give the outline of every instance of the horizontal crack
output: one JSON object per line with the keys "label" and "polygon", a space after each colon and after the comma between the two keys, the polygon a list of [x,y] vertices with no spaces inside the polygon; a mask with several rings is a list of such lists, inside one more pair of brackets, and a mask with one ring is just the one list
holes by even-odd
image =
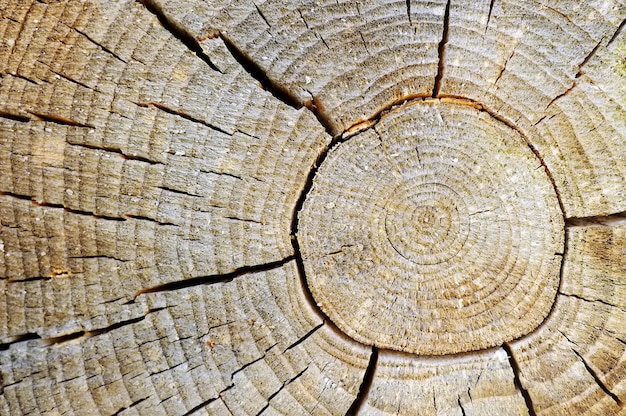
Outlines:
{"label": "horizontal crack", "polygon": [[573,217],[565,218],[565,223],[566,227],[583,227],[604,226],[609,227],[613,226],[626,225],[626,212],[620,212],[612,214],[599,216],[579,217]]}
{"label": "horizontal crack", "polygon": [[177,290],[202,285],[228,282],[233,280],[238,277],[249,274],[262,272],[280,268],[289,262],[294,260],[295,256],[292,255],[281,260],[264,264],[249,266],[245,266],[238,268],[233,271],[228,273],[197,277],[179,281],[171,282],[140,290],[134,295],[134,299],[144,294]]}
{"label": "horizontal crack", "polygon": [[0,351],[4,351],[9,349],[11,345],[32,340],[40,340],[41,338],[38,334],[34,333],[27,333],[25,334],[24,334],[12,337],[10,341],[4,343],[0,343]]}
{"label": "horizontal crack", "polygon": [[29,113],[33,115],[39,119],[43,121],[50,122],[61,125],[65,125],[69,126],[80,127],[95,129],[95,126],[79,122],[59,115],[50,114],[46,114],[35,112],[29,111]]}
{"label": "horizontal crack", "polygon": [[30,121],[32,120],[28,117],[24,115],[12,113],[4,111],[0,111],[0,118],[3,118],[11,120],[25,123]]}
{"label": "horizontal crack", "polygon": [[223,129],[205,121],[192,116],[180,110],[170,108],[163,104],[156,102],[152,101],[148,102],[133,102],[135,105],[146,108],[151,106],[170,114],[178,116],[189,121],[203,125],[211,129],[230,136],[233,135]]}

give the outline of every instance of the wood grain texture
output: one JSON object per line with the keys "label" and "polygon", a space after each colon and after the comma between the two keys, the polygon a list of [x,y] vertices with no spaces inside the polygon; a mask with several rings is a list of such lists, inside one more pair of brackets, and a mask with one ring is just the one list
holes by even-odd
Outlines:
{"label": "wood grain texture", "polygon": [[421,1],[83,0],[0,0],[0,414],[206,415],[512,415],[626,414],[626,31],[626,7],[618,1],[451,0]]}

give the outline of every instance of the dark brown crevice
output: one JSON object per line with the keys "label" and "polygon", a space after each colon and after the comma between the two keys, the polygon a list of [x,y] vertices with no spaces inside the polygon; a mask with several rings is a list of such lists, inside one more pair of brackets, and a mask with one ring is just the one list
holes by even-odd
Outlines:
{"label": "dark brown crevice", "polygon": [[412,24],[411,9],[411,0],[406,0],[406,11],[409,22],[409,24]]}
{"label": "dark brown crevice", "polygon": [[296,110],[301,108],[305,105],[299,98],[286,88],[273,80],[269,77],[263,68],[256,62],[244,51],[239,47],[224,33],[220,31],[219,36],[225,46],[232,56],[247,73],[260,83],[262,87],[280,101]]}
{"label": "dark brown crevice", "polygon": [[505,62],[500,71],[494,82],[494,86],[497,85],[497,84],[501,78],[507,67],[508,63],[515,53],[515,49],[513,49],[510,54],[505,61]]}
{"label": "dark brown crevice", "polygon": [[183,44],[186,48],[195,53],[196,56],[205,63],[213,70],[220,73],[224,72],[211,61],[210,57],[206,54],[198,40],[185,29],[170,18],[159,6],[154,0],[137,0],[150,12],[157,17],[158,20],[165,29]]}
{"label": "dark brown crevice", "polygon": [[485,27],[485,33],[486,33],[489,27],[490,22],[492,15],[495,0],[491,0],[490,3],[489,8],[487,21]]}
{"label": "dark brown crevice", "polygon": [[51,203],[43,201],[38,201],[34,199],[30,196],[18,194],[10,192],[0,191],[0,196],[7,196],[18,199],[29,201],[33,204],[40,207],[62,209],[66,212],[79,215],[90,216],[107,220],[116,221],[126,221],[126,218],[117,217],[98,214],[92,212],[69,208],[61,204]]}
{"label": "dark brown crevice", "polygon": [[530,416],[536,416],[533,404],[532,399],[528,391],[523,385],[520,378],[521,371],[519,365],[516,360],[509,344],[505,342],[502,346],[508,357],[509,362],[513,372],[514,378],[514,383],[516,387],[520,392],[524,400]]}
{"label": "dark brown crevice", "polygon": [[434,85],[432,93],[432,97],[435,98],[439,97],[440,94],[442,81],[444,73],[445,59],[445,51],[448,40],[449,25],[450,15],[450,6],[451,0],[448,0],[446,4],[443,23],[443,31],[441,40],[438,47],[438,69],[437,73],[435,77]]}
{"label": "dark brown crevice", "polygon": [[196,198],[200,198],[203,196],[201,195],[195,194],[180,190],[168,187],[162,186],[158,186],[157,188],[163,191],[171,192],[177,194]]}
{"label": "dark brown crevice", "polygon": [[298,378],[307,371],[309,367],[307,366],[301,371],[293,377],[282,384],[280,388],[269,396],[267,399],[267,402],[265,406],[257,412],[256,416],[261,416],[270,405],[272,400],[286,387]]}
{"label": "dark brown crevice", "polygon": [[[295,94],[283,85],[270,78],[264,69],[255,61],[227,35],[223,32],[218,32],[216,36],[220,38],[231,55],[246,72],[261,84],[262,88],[267,91],[274,97],[283,103],[295,109],[307,108],[313,113],[320,123],[331,136],[335,135],[336,128],[333,124],[330,117],[326,114],[319,100],[314,97],[308,102],[304,102]],[[198,40],[172,20],[166,14],[153,0],[137,0],[159,19],[164,28],[178,39],[189,49],[216,71],[223,73],[210,59],[203,50]],[[267,20],[259,8],[255,6],[259,15],[270,26]],[[150,103],[166,111],[170,109],[163,108],[157,103]],[[184,114],[171,110],[178,115],[185,116]],[[206,124],[210,127],[221,130],[215,126]],[[192,118],[191,121],[202,121]]]}
{"label": "dark brown crevice", "polygon": [[0,110],[0,118],[4,118],[7,119],[24,123],[31,121],[31,119],[27,116],[22,115],[8,112]]}
{"label": "dark brown crevice", "polygon": [[462,416],[467,416],[466,412],[462,404],[461,399],[459,396],[457,402],[460,409],[462,413]]}
{"label": "dark brown crevice", "polygon": [[562,93],[556,96],[548,103],[544,109],[544,112],[558,100],[562,98],[571,92],[577,85],[577,81],[575,80],[574,80],[569,88],[568,88]]}
{"label": "dark brown crevice", "polygon": [[602,44],[604,37],[603,37],[583,60],[578,66],[579,70],[575,76],[575,78],[578,78],[584,73],[582,69],[595,55]]}
{"label": "dark brown crevice", "polygon": [[599,377],[595,370],[592,368],[590,366],[581,354],[572,347],[571,350],[579,359],[583,364],[588,373],[590,374],[596,383],[600,388],[600,389],[620,406],[622,406],[622,403],[618,396],[611,391],[610,390]]}
{"label": "dark brown crevice", "polygon": [[347,416],[353,416],[357,415],[367,400],[368,394],[373,382],[378,360],[378,347],[373,346],[368,365],[365,371],[361,385],[355,399],[345,414]]}
{"label": "dark brown crevice", "polygon": [[62,116],[51,114],[46,114],[35,112],[29,111],[29,113],[33,115],[42,121],[51,122],[56,124],[77,127],[81,127],[86,128],[95,129],[95,126],[88,124],[82,123]]}
{"label": "dark brown crevice", "polygon": [[304,103],[305,107],[312,112],[317,119],[319,123],[332,138],[340,134],[331,116],[329,116],[325,108],[318,98],[309,92],[312,98],[308,101]]}
{"label": "dark brown crevice", "polygon": [[34,333],[26,333],[24,334],[12,337],[10,341],[5,343],[0,343],[0,351],[4,351],[8,350],[11,346],[15,344],[32,340],[40,340],[41,338],[38,334]]}
{"label": "dark brown crevice", "polygon": [[623,31],[624,27],[626,24],[626,19],[624,19],[620,24],[609,41],[608,42],[606,46],[608,48],[616,39],[621,33]]}
{"label": "dark brown crevice", "polygon": [[219,127],[200,119],[194,117],[182,111],[170,108],[160,103],[151,101],[149,102],[132,102],[137,106],[145,108],[151,106],[170,114],[177,116],[189,121],[203,125],[207,127],[212,130],[231,136],[232,134],[224,130]]}
{"label": "dark brown crevice", "polygon": [[220,398],[220,395],[216,397],[212,398],[200,403],[182,415],[183,416],[189,416],[193,414],[203,408],[209,405]]}
{"label": "dark brown crevice", "polygon": [[284,353],[294,348],[302,343],[312,335],[320,328],[324,325],[325,322],[322,322],[314,327],[304,335],[296,341],[284,349],[283,352]]}
{"label": "dark brown crevice", "polygon": [[144,397],[144,398],[139,399],[125,407],[120,408],[119,410],[112,414],[112,416],[117,416],[126,410],[134,407],[138,405],[142,402],[148,399],[148,397]]}
{"label": "dark brown crevice", "polygon": [[55,337],[46,338],[42,340],[47,346],[51,346],[60,344],[84,337],[91,337],[107,333],[119,328],[137,323],[144,320],[148,314],[156,312],[165,308],[150,309],[145,315],[135,318],[118,322],[107,327],[86,331],[83,330],[68,334]]}
{"label": "dark brown crevice", "polygon": [[268,271],[282,267],[289,262],[294,260],[295,256],[292,255],[283,259],[276,261],[258,265],[240,267],[228,273],[204,276],[166,283],[149,288],[141,289],[134,295],[134,299],[144,294],[177,290],[202,285],[208,285],[218,283],[230,282],[236,278],[244,275]]}
{"label": "dark brown crevice", "polygon": [[620,225],[626,225],[626,212],[620,212],[618,213],[598,216],[580,217],[573,217],[565,218],[565,223],[566,227],[583,227],[604,226],[608,227]]}
{"label": "dark brown crevice", "polygon": [[24,283],[28,282],[45,281],[51,280],[53,278],[50,276],[32,276],[34,277],[30,277],[19,279],[14,279],[6,280],[7,284]]}

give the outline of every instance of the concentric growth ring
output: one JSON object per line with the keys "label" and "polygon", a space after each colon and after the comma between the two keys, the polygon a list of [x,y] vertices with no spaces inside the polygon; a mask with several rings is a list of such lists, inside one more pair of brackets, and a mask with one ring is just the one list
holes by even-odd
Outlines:
{"label": "concentric growth ring", "polygon": [[549,313],[558,288],[564,224],[555,190],[540,161],[517,131],[472,106],[430,100],[411,103],[393,110],[372,128],[333,148],[318,171],[299,216],[298,236],[308,284],[317,303],[337,326],[356,340],[369,345],[427,355],[450,354],[483,349],[520,337],[536,328]]}

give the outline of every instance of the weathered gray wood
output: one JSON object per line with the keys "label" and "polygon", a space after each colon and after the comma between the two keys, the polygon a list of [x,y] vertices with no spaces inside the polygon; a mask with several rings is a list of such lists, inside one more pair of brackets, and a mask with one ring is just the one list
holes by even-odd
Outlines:
{"label": "weathered gray wood", "polygon": [[298,415],[405,414],[503,415],[516,414],[624,414],[626,410],[626,245],[624,222],[626,207],[626,7],[618,1],[406,1],[96,0],[74,1],[0,0],[0,414]]}

